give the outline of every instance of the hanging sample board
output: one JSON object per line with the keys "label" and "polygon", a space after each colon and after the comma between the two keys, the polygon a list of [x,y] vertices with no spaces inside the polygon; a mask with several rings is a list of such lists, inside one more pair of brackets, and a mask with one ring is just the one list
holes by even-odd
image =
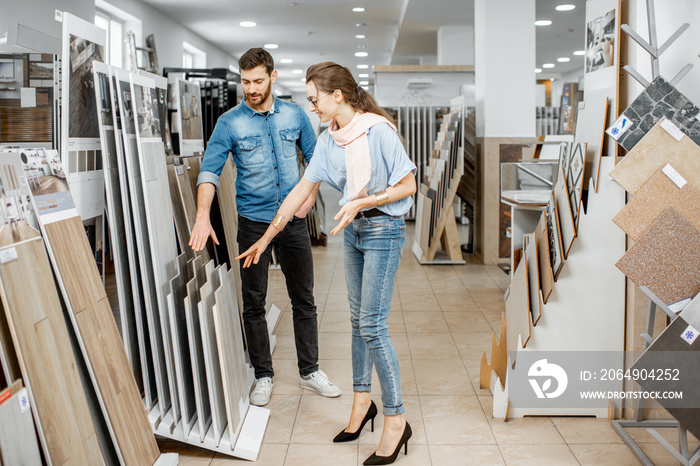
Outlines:
{"label": "hanging sample board", "polygon": [[700,186],[700,146],[682,133],[670,120],[662,119],[653,127],[615,167],[610,173],[611,177],[627,191],[633,195],[660,169],[669,163],[686,180],[696,186]]}
{"label": "hanging sample board", "polygon": [[700,122],[695,118],[700,112],[693,102],[688,99],[662,77],[657,77],[631,104],[605,132],[626,150],[630,150],[645,136],[651,125],[655,124],[664,117],[697,144],[700,144]]}
{"label": "hanging sample board", "polygon": [[138,387],[143,386],[136,322],[135,307],[132,292],[126,240],[127,236],[124,221],[124,216],[117,158],[117,145],[111,88],[111,78],[109,66],[99,62],[93,62],[93,67],[95,86],[95,91],[105,186],[105,201],[115,272],[117,294],[120,316],[122,338]]}
{"label": "hanging sample board", "polygon": [[659,216],[663,212],[669,207],[673,208],[700,230],[700,191],[690,184],[670,165],[667,165],[649,179],[621,211],[612,220],[629,236],[636,242],[640,237]]}
{"label": "hanging sample board", "polygon": [[173,98],[177,99],[177,112],[180,124],[180,155],[184,156],[193,155],[203,155],[204,148],[200,89],[198,83],[177,79],[174,86],[175,94]]}
{"label": "hanging sample board", "polygon": [[28,390],[44,454],[52,464],[65,464],[70,460],[76,464],[93,465],[105,464],[81,382],[59,299],[44,243],[37,230],[28,224],[36,219],[29,201],[29,187],[23,173],[19,154],[0,153],[0,212],[2,216],[0,262],[0,294],[22,373],[22,378]]}
{"label": "hanging sample board", "polygon": [[[129,464],[136,461],[143,461],[153,465],[160,455],[131,368],[123,347],[110,305],[81,220],[72,207],[70,191],[60,191],[65,183],[60,183],[60,174],[41,178],[42,184],[33,186],[32,193],[42,193],[33,200],[37,216],[68,312],[77,337],[101,407],[119,458]],[[62,209],[58,211],[54,207],[62,204]]]}
{"label": "hanging sample board", "polygon": [[156,87],[167,87],[167,80],[161,77],[157,80],[144,76],[131,74],[132,113],[138,145],[138,160],[140,171],[148,240],[150,247],[152,266],[151,272],[154,278],[157,304],[167,378],[171,398],[172,421],[175,425],[180,419],[179,393],[176,379],[167,300],[170,280],[177,275],[177,248],[172,207],[169,191],[164,145],[160,132]]}
{"label": "hanging sample board", "polygon": [[119,106],[123,128],[124,155],[128,181],[128,185],[133,217],[135,234],[146,314],[147,328],[149,338],[147,342],[151,349],[156,386],[156,390],[159,411],[163,417],[167,414],[171,406],[171,394],[168,382],[160,314],[158,303],[153,263],[145,205],[141,170],[139,162],[139,155],[134,114],[132,103],[133,98],[130,81],[130,73],[121,69],[116,69],[116,75],[118,83],[118,90]]}
{"label": "hanging sample board", "polygon": [[104,209],[104,182],[97,110],[94,95],[88,90],[95,86],[92,70],[92,61],[105,62],[105,31],[97,26],[69,13],[63,13],[62,86],[61,97],[66,109],[61,114],[61,149],[63,168],[67,175],[67,179],[75,198],[75,204],[83,220],[101,216]]}
{"label": "hanging sample board", "polygon": [[[122,116],[124,112],[120,109],[120,92],[122,87],[129,88],[128,81],[121,84],[117,79],[117,68],[111,67],[110,89],[112,97],[112,109],[115,126],[117,177],[121,199],[125,240],[128,261],[130,283],[134,305],[133,309],[139,352],[144,404],[149,412],[156,403],[157,398],[156,377],[147,318],[146,297],[144,287],[147,282],[142,275],[142,260],[139,254],[135,226],[135,217],[139,208],[132,209],[132,202],[126,163],[125,151],[133,149],[131,143],[135,144],[135,135],[133,131],[127,136],[126,126],[122,127],[124,120]],[[126,73],[120,68],[118,73]],[[129,149],[125,146],[129,142]]]}

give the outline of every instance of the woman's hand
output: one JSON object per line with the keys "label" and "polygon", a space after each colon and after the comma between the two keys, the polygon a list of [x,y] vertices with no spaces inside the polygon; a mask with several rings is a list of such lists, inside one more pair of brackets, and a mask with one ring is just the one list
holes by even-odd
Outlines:
{"label": "woman's hand", "polygon": [[364,199],[355,199],[357,200],[350,201],[343,205],[339,212],[335,215],[334,220],[338,220],[341,219],[340,223],[331,231],[331,235],[335,235],[343,229],[353,221],[359,211],[366,207],[363,205]]}
{"label": "woman's hand", "polygon": [[269,242],[263,237],[254,244],[246,251],[235,258],[235,260],[239,260],[245,257],[245,260],[243,264],[243,268],[248,268],[251,264],[257,264],[261,256],[267,248]]}

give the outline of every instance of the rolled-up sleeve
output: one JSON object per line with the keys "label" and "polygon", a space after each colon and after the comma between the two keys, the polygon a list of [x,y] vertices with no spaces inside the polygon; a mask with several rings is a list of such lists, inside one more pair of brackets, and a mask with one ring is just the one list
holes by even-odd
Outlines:
{"label": "rolled-up sleeve", "polygon": [[225,115],[218,119],[217,123],[211,137],[208,142],[207,147],[200,170],[197,182],[197,186],[202,183],[213,183],[218,190],[220,175],[229,155],[229,153],[233,147],[233,138],[231,134],[227,123],[224,119]]}

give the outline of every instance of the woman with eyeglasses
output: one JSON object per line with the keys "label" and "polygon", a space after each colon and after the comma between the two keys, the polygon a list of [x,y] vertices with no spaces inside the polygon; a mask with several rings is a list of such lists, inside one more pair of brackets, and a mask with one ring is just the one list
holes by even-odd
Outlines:
{"label": "woman with eyeglasses", "polygon": [[334,218],[341,221],[330,233],[334,235],[344,229],[344,262],[352,328],[353,404],[348,426],[334,438],[334,442],[345,442],[357,439],[366,423],[371,421],[372,431],[378,410],[370,398],[372,367],[376,368],[381,388],[384,422],[382,435],[377,450],[365,460],[364,465],[392,464],[403,446],[407,454],[407,443],[413,432],[404,417],[398,361],[388,330],[388,319],[396,274],[405,242],[405,225],[403,216],[412,206],[411,195],[416,192],[415,166],[407,156],[392,119],[355,80],[347,68],[330,61],[309,67],[306,76],[307,97],[311,109],[324,122],[330,122],[329,128],[320,135],[312,158],[301,180],[285,199],[263,238],[236,259],[246,258],[243,267],[256,263],[271,241],[322,180],[342,193],[341,208]]}

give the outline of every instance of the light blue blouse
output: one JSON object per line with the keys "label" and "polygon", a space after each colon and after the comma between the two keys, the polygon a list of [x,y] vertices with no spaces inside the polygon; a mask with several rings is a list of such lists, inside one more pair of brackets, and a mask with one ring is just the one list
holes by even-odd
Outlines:
{"label": "light blue blouse", "polygon": [[[396,132],[387,123],[379,123],[367,130],[367,134],[370,151],[371,167],[371,178],[366,187],[370,195],[384,190],[390,186],[394,186],[409,173],[416,173],[416,166],[409,158]],[[339,203],[340,207],[348,202],[348,193],[346,181],[345,149],[341,146],[337,145],[327,130],[318,137],[313,156],[303,176],[313,183],[324,181],[342,193],[342,197]],[[409,210],[413,202],[410,196],[376,208],[390,216],[402,216]]]}

